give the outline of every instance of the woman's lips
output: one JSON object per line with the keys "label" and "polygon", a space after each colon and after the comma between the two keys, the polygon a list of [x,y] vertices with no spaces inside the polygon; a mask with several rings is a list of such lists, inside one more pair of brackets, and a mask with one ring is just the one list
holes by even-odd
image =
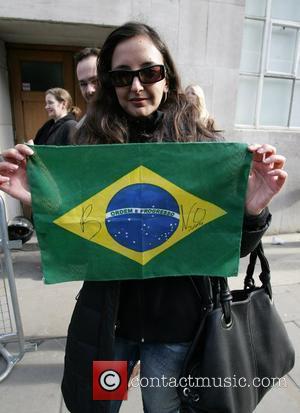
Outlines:
{"label": "woman's lips", "polygon": [[129,100],[133,105],[138,106],[143,106],[144,104],[147,100],[147,98],[131,98],[133,99],[129,99]]}

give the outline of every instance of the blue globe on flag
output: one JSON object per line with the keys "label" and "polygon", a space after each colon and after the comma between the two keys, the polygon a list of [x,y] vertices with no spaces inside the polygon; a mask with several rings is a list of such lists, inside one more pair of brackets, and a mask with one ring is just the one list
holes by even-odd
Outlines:
{"label": "blue globe on flag", "polygon": [[122,189],[114,195],[108,205],[106,212],[106,224],[107,230],[113,239],[118,243],[125,247],[135,251],[142,252],[150,250],[159,246],[167,241],[174,233],[179,226],[180,212],[178,204],[174,197],[164,189],[158,186],[150,184],[133,184]]}

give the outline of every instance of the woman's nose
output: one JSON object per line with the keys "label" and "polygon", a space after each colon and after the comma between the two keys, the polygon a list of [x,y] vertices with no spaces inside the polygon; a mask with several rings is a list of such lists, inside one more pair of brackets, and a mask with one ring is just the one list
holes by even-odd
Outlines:
{"label": "woman's nose", "polygon": [[135,92],[138,92],[144,89],[142,84],[139,79],[138,76],[135,76],[133,79],[131,87],[131,90]]}
{"label": "woman's nose", "polygon": [[96,90],[96,85],[90,82],[87,85],[86,90],[88,94],[94,94]]}

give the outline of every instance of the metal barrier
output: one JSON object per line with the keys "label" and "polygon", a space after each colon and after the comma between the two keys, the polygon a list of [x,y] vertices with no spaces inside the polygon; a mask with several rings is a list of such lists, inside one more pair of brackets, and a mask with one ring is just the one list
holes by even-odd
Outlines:
{"label": "metal barrier", "polygon": [[[4,201],[0,195],[0,357],[2,356],[6,364],[4,372],[0,371],[0,382],[6,378],[13,368],[16,363],[23,357],[25,350],[25,342],[18,301],[10,248],[21,248],[22,244],[21,241],[9,241],[8,237],[6,215]],[[17,344],[18,350],[13,354],[8,351],[7,345],[12,342]]]}

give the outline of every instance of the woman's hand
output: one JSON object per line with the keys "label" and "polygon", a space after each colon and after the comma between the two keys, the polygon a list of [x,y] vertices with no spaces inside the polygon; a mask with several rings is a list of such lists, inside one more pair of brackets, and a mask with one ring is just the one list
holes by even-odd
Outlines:
{"label": "woman's hand", "polygon": [[248,181],[248,186],[246,198],[246,212],[251,215],[257,215],[269,204],[272,199],[282,188],[288,176],[287,172],[283,170],[286,159],[282,156],[276,154],[276,148],[270,145],[266,144],[261,145],[257,144],[251,144],[248,148],[254,155],[251,170]]}
{"label": "woman's hand", "polygon": [[[27,204],[31,205],[31,195],[28,186],[26,170],[26,157],[32,155],[34,151],[24,144],[19,144],[12,148],[4,151],[2,154],[4,161],[0,162],[0,189],[15,198]],[[29,141],[28,143],[33,143],[33,141]]]}

